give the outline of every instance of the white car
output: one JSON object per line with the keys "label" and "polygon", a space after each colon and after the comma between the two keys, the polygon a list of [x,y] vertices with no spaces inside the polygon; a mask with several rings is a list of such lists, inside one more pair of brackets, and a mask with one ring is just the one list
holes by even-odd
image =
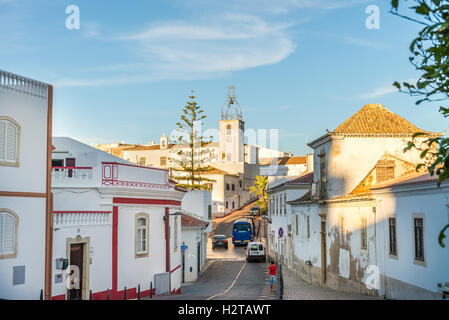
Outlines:
{"label": "white car", "polygon": [[255,261],[259,261],[266,262],[266,250],[263,242],[249,242],[247,246],[246,259],[248,262]]}

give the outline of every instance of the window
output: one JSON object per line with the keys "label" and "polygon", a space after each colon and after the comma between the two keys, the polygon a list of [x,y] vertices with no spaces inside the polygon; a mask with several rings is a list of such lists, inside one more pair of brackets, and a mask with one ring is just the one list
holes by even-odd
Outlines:
{"label": "window", "polygon": [[229,183],[226,183],[226,190],[230,190],[230,186]]}
{"label": "window", "polygon": [[230,124],[228,124],[226,128],[226,133],[227,135],[231,135],[232,133],[232,128]]}
{"label": "window", "polygon": [[142,213],[136,215],[136,233],[135,240],[136,238],[135,252],[136,258],[141,257],[148,256],[148,238],[149,240],[148,231],[149,218],[148,214]]}
{"label": "window", "polygon": [[389,218],[389,254],[393,256],[397,256],[397,246],[396,227],[396,218]]}
{"label": "window", "polygon": [[242,181],[239,181],[239,187],[242,188]]}
{"label": "window", "polygon": [[377,183],[392,179],[393,179],[395,175],[394,170],[395,167],[394,160],[379,160],[376,166],[376,181]]}
{"label": "window", "polygon": [[296,236],[298,236],[299,232],[299,226],[298,219],[299,221],[298,216],[297,214],[295,217],[296,226],[295,230],[296,228]]}
{"label": "window", "polygon": [[17,238],[18,216],[10,210],[4,209],[0,209],[0,258],[11,258],[16,257],[17,253]]}
{"label": "window", "polygon": [[360,231],[361,239],[361,249],[367,249],[367,219],[365,218],[361,218],[361,227]]}
{"label": "window", "polygon": [[232,202],[232,207],[234,210],[235,206],[235,202]]}
{"label": "window", "polygon": [[320,182],[319,187],[320,199],[325,199],[326,197],[326,183],[327,181],[326,176],[325,157],[323,153],[320,158]]}
{"label": "window", "polygon": [[415,252],[414,256],[416,261],[424,262],[425,258],[424,253],[424,219],[422,218],[414,218],[414,242]]}
{"label": "window", "polygon": [[174,221],[174,251],[177,252],[178,250],[178,216],[175,216]]}
{"label": "window", "polygon": [[345,236],[345,231],[344,218],[342,215],[339,220],[340,228],[340,244],[344,244]]}
{"label": "window", "polygon": [[0,117],[0,165],[13,166],[17,166],[19,162],[19,147],[20,127],[17,122],[12,119],[8,117]]}
{"label": "window", "polygon": [[167,159],[164,155],[164,157],[160,157],[160,166],[166,166]]}
{"label": "window", "polygon": [[146,162],[146,158],[144,157],[140,157],[139,161],[139,165],[144,166],[145,166]]}
{"label": "window", "polygon": [[228,209],[228,201],[226,201],[226,209]]}
{"label": "window", "polygon": [[310,217],[308,216],[306,216],[307,233],[307,238],[310,239]]}
{"label": "window", "polygon": [[235,184],[232,184],[232,191],[235,191]]}
{"label": "window", "polygon": [[284,193],[284,199],[283,203],[284,211],[284,215],[288,214],[287,213],[287,202],[286,204],[287,200],[287,195],[288,194]]}

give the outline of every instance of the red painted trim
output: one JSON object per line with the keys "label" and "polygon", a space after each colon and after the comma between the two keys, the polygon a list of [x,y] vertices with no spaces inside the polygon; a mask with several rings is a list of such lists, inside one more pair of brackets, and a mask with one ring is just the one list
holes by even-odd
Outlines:
{"label": "red painted trim", "polygon": [[148,169],[155,170],[164,171],[168,172],[170,170],[165,169],[152,167],[144,166],[135,165],[129,164],[118,163],[110,162],[102,162],[102,164],[114,165],[118,165],[134,167]]}
{"label": "red painted trim", "polygon": [[171,271],[169,272],[172,273],[181,267],[183,265],[179,265]]}
{"label": "red painted trim", "polygon": [[54,214],[58,214],[75,213],[89,213],[87,214],[102,213],[109,214],[113,212],[111,211],[53,211]]}
{"label": "red painted trim", "polygon": [[[92,293],[92,300],[107,300],[107,291],[102,291],[100,292]],[[120,290],[122,291],[116,292],[114,295],[110,290],[110,300],[123,300],[124,298],[124,290]],[[127,289],[127,299],[137,299],[137,288],[129,288],[131,289]],[[53,295],[52,300],[65,300],[66,298],[65,294],[61,294],[63,295],[54,296]],[[143,290],[145,291],[141,291],[140,296],[142,297],[146,297],[150,296],[150,290]],[[153,289],[153,297],[156,293],[154,287]]]}
{"label": "red painted trim", "polygon": [[[156,199],[152,199],[132,198],[113,198],[113,203],[116,204],[139,204],[160,205],[181,205],[181,201],[172,200]],[[168,210],[168,208],[165,209]]]}
{"label": "red painted trim", "polygon": [[169,233],[169,209],[167,206],[165,209],[165,232],[166,250],[166,272],[169,272],[170,270],[170,260]]}
{"label": "red painted trim", "polygon": [[94,168],[90,167],[52,167],[52,169],[76,169],[91,170]]}
{"label": "red painted trim", "polygon": [[113,216],[112,237],[112,293],[114,296],[117,292],[118,266],[118,207],[114,205],[113,210]]}
{"label": "red painted trim", "polygon": [[177,289],[175,289],[171,291],[171,294],[181,294],[181,288]]}

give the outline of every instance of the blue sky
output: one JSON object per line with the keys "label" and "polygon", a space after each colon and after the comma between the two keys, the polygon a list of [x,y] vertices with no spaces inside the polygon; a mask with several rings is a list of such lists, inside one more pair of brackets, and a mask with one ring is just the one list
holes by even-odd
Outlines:
{"label": "blue sky", "polygon": [[[417,79],[418,75],[408,61],[410,44],[420,27],[390,14],[390,1],[338,0],[242,0],[215,1],[207,0],[126,1],[86,0],[0,0],[0,68],[55,85],[53,135],[73,137],[87,143],[104,143],[122,141],[133,143],[158,141],[161,132],[171,133],[190,92],[194,88],[198,102],[206,111],[205,128],[217,128],[221,109],[232,77],[247,129],[279,129],[279,148],[300,155],[304,155],[306,135],[310,141],[325,133],[326,129],[332,130],[367,103],[380,103],[423,129],[440,132],[447,129],[447,122],[439,113],[436,105],[414,106],[415,98],[397,92],[391,87],[392,82]],[[367,6],[375,4],[380,8],[380,30],[368,30],[365,25]],[[68,30],[65,26],[67,5],[77,5],[80,10],[80,30]]]}

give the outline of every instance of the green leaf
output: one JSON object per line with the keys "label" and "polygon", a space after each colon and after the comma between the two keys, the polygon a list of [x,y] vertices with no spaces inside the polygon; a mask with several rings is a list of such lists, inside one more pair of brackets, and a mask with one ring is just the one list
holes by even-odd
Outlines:
{"label": "green leaf", "polygon": [[445,243],[444,245],[443,241],[446,237],[446,235],[444,234],[447,229],[449,229],[449,224],[445,226],[441,231],[438,238],[438,241],[441,247],[445,248]]}

